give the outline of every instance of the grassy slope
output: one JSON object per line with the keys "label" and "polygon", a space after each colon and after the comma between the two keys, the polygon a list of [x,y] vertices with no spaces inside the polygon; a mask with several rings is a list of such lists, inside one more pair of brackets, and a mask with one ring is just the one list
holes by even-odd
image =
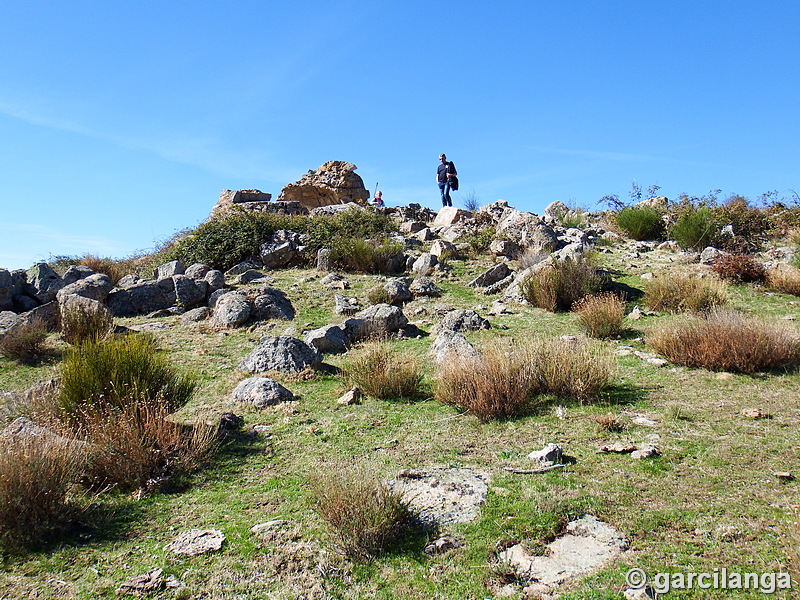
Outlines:
{"label": "grassy slope", "polygon": [[[238,439],[182,491],[136,499],[111,493],[98,498],[102,506],[86,512],[86,523],[103,522],[88,539],[73,537],[58,546],[23,557],[7,557],[0,581],[0,598],[110,598],[124,579],[160,567],[187,585],[185,589],[161,591],[155,598],[314,598],[323,587],[334,598],[482,599],[492,597],[485,582],[502,571],[491,559],[498,546],[522,540],[534,549],[547,542],[570,519],[590,511],[626,532],[631,541],[632,552],[604,570],[573,585],[564,600],[621,597],[626,569],[636,566],[648,571],[779,570],[787,570],[798,483],[778,481],[772,471],[800,473],[798,373],[745,377],[677,367],[656,368],[632,356],[620,357],[616,384],[598,405],[565,404],[559,418],[552,403],[543,412],[508,422],[482,424],[430,399],[412,404],[367,399],[362,406],[340,407],[334,401],[347,387],[343,378],[325,374],[305,381],[283,376],[280,380],[301,397],[296,404],[257,411],[233,405],[228,394],[244,375],[234,368],[264,332],[317,327],[333,321],[333,291],[323,290],[317,281],[305,281],[312,271],[290,270],[274,274],[299,311],[294,323],[273,322],[259,328],[222,333],[183,327],[177,317],[165,319],[171,329],[156,336],[175,362],[200,376],[200,394],[179,416],[186,420],[207,419],[229,409],[245,416],[247,430],[255,424],[269,424],[274,439]],[[495,478],[480,520],[453,529],[466,540],[466,547],[440,557],[426,558],[417,550],[354,566],[338,557],[325,526],[309,506],[306,476],[340,459],[368,462],[388,478],[404,467],[467,466],[491,470]],[[409,305],[405,313],[426,332],[435,321],[434,306],[488,307],[492,300],[462,286],[489,264],[484,261],[451,261],[452,273],[436,282],[448,292],[443,298]],[[523,338],[533,333],[556,335],[579,332],[574,316],[514,306],[511,314],[492,317],[493,330],[468,335],[477,345],[497,335]],[[169,556],[162,548],[180,532],[193,527],[218,527],[228,538],[221,552],[189,559]],[[558,442],[577,462],[565,470],[541,475],[513,475],[501,470],[505,465],[526,466],[526,454],[548,442]],[[743,286],[732,291],[733,306],[776,318],[797,313],[795,299]],[[675,268],[670,253],[648,253],[635,269],[617,251],[600,256],[621,274],[617,279],[641,288],[640,274]],[[18,367],[0,358],[0,389],[19,389],[56,371],[57,351],[39,367]],[[598,444],[612,440],[648,441],[655,433],[662,457],[638,462],[625,455],[595,454]],[[631,426],[620,435],[601,432],[592,417],[609,412],[635,411],[660,421],[656,427]],[[261,540],[248,532],[252,524],[283,517],[297,523],[294,532]],[[637,336],[667,315],[631,322],[632,334],[624,342],[645,350]],[[353,288],[344,293],[364,299],[375,278],[349,275]],[[399,351],[425,354],[433,337],[395,342]],[[707,590],[703,598],[757,598],[761,594]],[[741,416],[742,409],[756,406],[774,415],[771,419],[752,421]],[[343,367],[347,357],[329,356],[328,363]],[[697,592],[671,593],[670,598],[695,598]]]}

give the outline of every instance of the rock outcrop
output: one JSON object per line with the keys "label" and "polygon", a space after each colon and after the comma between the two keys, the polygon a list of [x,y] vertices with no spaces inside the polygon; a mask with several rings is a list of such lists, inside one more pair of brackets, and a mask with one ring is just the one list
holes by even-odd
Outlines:
{"label": "rock outcrop", "polygon": [[297,202],[306,209],[312,209],[317,207],[350,202],[365,202],[370,195],[363,182],[362,178],[354,172],[358,168],[354,164],[342,161],[328,161],[316,170],[303,175],[297,182],[284,186],[277,201],[292,201]]}

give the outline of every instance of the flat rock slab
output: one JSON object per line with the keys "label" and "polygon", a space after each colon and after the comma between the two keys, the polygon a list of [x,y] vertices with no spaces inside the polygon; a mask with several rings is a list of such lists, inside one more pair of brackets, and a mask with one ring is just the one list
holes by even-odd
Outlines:
{"label": "flat rock slab", "polygon": [[550,587],[557,587],[572,578],[593,572],[621,554],[628,546],[628,541],[617,529],[591,515],[585,515],[581,518],[568,523],[565,534],[559,537],[547,546],[545,555],[541,556],[530,555],[525,547],[521,544],[510,547],[498,555],[499,559],[512,567],[517,575],[530,582]]}
{"label": "flat rock slab", "polygon": [[491,478],[490,472],[465,469],[456,469],[404,470],[392,480],[387,482],[388,486],[402,495],[418,513],[420,521],[432,525],[442,525],[452,523],[464,523],[474,521],[479,515],[481,506],[485,500]]}
{"label": "flat rock slab", "polygon": [[192,556],[219,550],[221,548],[225,538],[224,534],[219,530],[215,529],[193,529],[179,535],[174,541],[164,547],[165,550],[181,555]]}

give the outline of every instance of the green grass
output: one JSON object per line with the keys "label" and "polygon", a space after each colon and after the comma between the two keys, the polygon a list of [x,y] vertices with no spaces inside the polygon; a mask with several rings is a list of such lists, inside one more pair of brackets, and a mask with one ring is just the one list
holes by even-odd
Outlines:
{"label": "green grass", "polygon": [[[538,412],[506,421],[484,423],[428,396],[412,404],[366,398],[361,406],[340,407],[335,401],[348,387],[343,376],[321,373],[307,380],[277,374],[276,379],[300,397],[292,405],[258,410],[237,405],[229,398],[234,385],[246,376],[235,368],[262,335],[294,327],[301,331],[344,319],[333,314],[335,291],[322,289],[313,270],[293,269],[273,273],[297,309],[296,320],[221,332],[182,326],[179,317],[164,318],[170,329],[152,335],[170,362],[197,377],[196,396],[176,414],[181,421],[211,420],[227,409],[244,416],[244,426],[206,469],[188,477],[181,489],[137,499],[114,491],[97,496],[98,505],[80,517],[90,528],[67,536],[41,552],[7,556],[0,580],[0,597],[116,598],[114,591],[125,579],[159,567],[185,584],[184,591],[164,590],[157,597],[291,598],[321,586],[334,598],[438,599],[492,598],[486,586],[495,572],[494,555],[500,543],[521,542],[540,549],[570,519],[589,511],[625,532],[634,552],[564,590],[563,600],[620,598],[626,570],[636,566],[648,571],[711,571],[718,567],[768,571],[788,568],[788,543],[798,491],[797,481],[782,483],[771,474],[777,470],[799,473],[800,421],[800,374],[721,376],[702,369],[652,366],[633,356],[618,356],[615,382],[593,405],[549,398]],[[311,509],[308,478],[333,458],[374,465],[381,478],[389,479],[405,468],[464,466],[491,471],[493,480],[479,520],[451,528],[466,545],[445,555],[430,558],[413,549],[392,553],[365,564],[354,564],[342,557],[324,520]],[[466,335],[478,347],[499,336],[523,340],[534,335],[582,335],[574,315],[512,305],[510,313],[489,318],[494,328]],[[451,270],[435,282],[447,292],[441,299],[409,305],[404,312],[426,332],[436,323],[435,305],[459,308],[489,307],[492,300],[463,285],[491,264],[486,260],[450,260]],[[731,307],[777,319],[796,313],[795,297],[744,284],[731,290]],[[182,531],[195,527],[218,527],[228,536],[221,552],[193,558],[172,558],[162,548]],[[619,258],[625,253],[617,247],[600,258],[619,272],[615,279],[642,290],[642,273],[703,268],[696,265],[676,267],[669,251],[646,253],[634,269]],[[57,342],[43,362],[27,367],[0,357],[0,389],[16,391],[58,372],[60,347]],[[552,440],[576,461],[561,472],[518,476],[502,470],[505,466],[528,467],[526,455]],[[599,444],[612,440],[646,442],[656,435],[661,457],[638,462],[625,455],[594,453]],[[394,351],[423,358],[423,388],[432,389],[434,370],[427,353],[434,337],[388,342]],[[654,428],[632,423],[621,433],[601,432],[593,418],[611,412],[622,417],[638,412],[658,421]],[[630,323],[633,335],[597,343],[612,351],[622,344],[650,352],[637,335],[670,316],[654,315]],[[275,518],[292,522],[288,532],[264,539],[250,534],[250,526]],[[379,278],[348,274],[352,288],[343,293],[363,300]],[[704,598],[755,599],[760,593],[710,591]],[[773,415],[772,419],[748,420],[740,412],[753,405]],[[268,425],[272,440],[248,435],[255,424]],[[327,356],[324,361],[335,367],[344,367],[348,356]],[[146,322],[147,318],[118,319],[124,325]],[[669,598],[693,598],[692,592],[673,592]]]}

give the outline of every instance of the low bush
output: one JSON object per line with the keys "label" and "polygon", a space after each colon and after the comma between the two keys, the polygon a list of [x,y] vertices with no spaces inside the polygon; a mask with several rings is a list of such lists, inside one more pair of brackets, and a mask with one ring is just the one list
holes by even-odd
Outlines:
{"label": "low bush", "polygon": [[572,310],[577,314],[580,324],[587,335],[594,338],[607,338],[621,334],[625,316],[625,302],[616,294],[609,291],[595,295],[587,296],[573,304]]}
{"label": "low bush", "polygon": [[143,405],[158,397],[171,413],[186,404],[194,394],[196,384],[191,377],[179,374],[158,351],[152,337],[140,334],[129,334],[124,336],[99,342],[87,342],[68,350],[62,368],[62,383],[59,399],[62,410],[70,417],[78,418],[94,407],[120,407]]}
{"label": "low bush", "polygon": [[81,425],[79,432],[90,444],[89,458],[84,482],[94,489],[103,489],[111,484],[123,490],[134,490],[177,476],[197,470],[216,450],[218,443],[216,428],[201,424],[190,427],[170,421],[169,403],[160,398],[119,408],[103,407],[89,411],[80,419]]}
{"label": "low bush", "polygon": [[20,363],[27,363],[44,353],[46,349],[47,327],[43,320],[36,318],[18,324],[7,332],[0,339],[0,354]]}
{"label": "low bush", "polygon": [[36,546],[47,541],[66,527],[79,512],[79,508],[70,498],[70,487],[79,479],[84,460],[78,450],[62,443],[55,437],[28,435],[5,436],[0,447],[0,538],[7,549],[19,549]]}
{"label": "low bush", "polygon": [[771,268],[767,273],[766,278],[766,285],[770,288],[782,293],[800,296],[800,269],[796,267],[788,265],[782,265]]}
{"label": "low bush", "polygon": [[405,262],[397,258],[402,257],[404,249],[403,245],[385,238],[380,240],[369,240],[339,237],[331,241],[329,259],[334,266],[343,270],[363,273],[384,274],[394,273],[405,267]]}
{"label": "low bush", "polygon": [[599,292],[603,284],[603,278],[598,274],[596,265],[590,260],[584,258],[556,260],[549,264],[536,269],[520,282],[520,291],[523,296],[530,304],[553,312],[570,310],[573,304],[584,297]]}
{"label": "low bush", "polygon": [[768,211],[751,206],[746,198],[734,194],[722,204],[711,208],[713,218],[719,229],[728,226],[732,229],[733,235],[719,235],[714,242],[714,246],[739,254],[745,254],[756,251],[762,246],[772,225]]}
{"label": "low bush", "polygon": [[393,351],[385,340],[367,342],[359,349],[352,351],[346,366],[347,375],[351,381],[369,395],[381,399],[414,399],[420,395],[420,385],[423,375],[423,370],[419,361],[415,356],[403,355]]}
{"label": "low bush", "polygon": [[645,287],[643,301],[651,310],[674,313],[683,312],[698,312],[725,305],[729,301],[723,283],[715,279],[705,279],[676,275],[667,275],[651,280]]}
{"label": "low bush", "polygon": [[786,327],[766,320],[747,317],[735,311],[717,310],[709,313],[704,317],[691,317],[656,328],[647,337],[647,343],[655,350],[674,363],[692,367],[699,367],[714,371],[728,371],[744,373],[751,373],[795,366],[800,362],[800,341],[795,333]]}
{"label": "low bush", "polygon": [[727,254],[719,257],[711,266],[711,270],[724,280],[734,283],[739,283],[762,282],[766,279],[766,269],[762,264],[750,256],[741,254]]}
{"label": "low bush", "polygon": [[332,529],[344,554],[353,559],[368,559],[382,554],[394,548],[407,536],[414,526],[414,514],[407,501],[381,481],[376,475],[363,468],[350,468],[338,467],[324,471],[310,480],[313,507]]}
{"label": "low bush", "polygon": [[576,400],[582,403],[590,402],[598,399],[601,392],[608,384],[614,372],[615,360],[604,348],[566,339],[556,338],[531,342],[531,354],[541,385],[542,393],[553,395],[566,400]]}
{"label": "low bush", "polygon": [[701,250],[712,244],[719,232],[719,228],[716,224],[710,208],[705,206],[700,208],[687,210],[682,213],[670,230],[670,236],[678,243],[680,247],[686,249]]}
{"label": "low bush", "polygon": [[662,238],[664,233],[664,226],[661,213],[652,207],[641,206],[625,207],[616,215],[615,221],[617,226],[630,237],[636,240],[656,240]]}
{"label": "low bush", "polygon": [[99,342],[111,335],[114,327],[113,318],[110,312],[103,307],[93,308],[78,304],[62,305],[60,315],[62,339],[69,344],[76,345],[86,342]]}

